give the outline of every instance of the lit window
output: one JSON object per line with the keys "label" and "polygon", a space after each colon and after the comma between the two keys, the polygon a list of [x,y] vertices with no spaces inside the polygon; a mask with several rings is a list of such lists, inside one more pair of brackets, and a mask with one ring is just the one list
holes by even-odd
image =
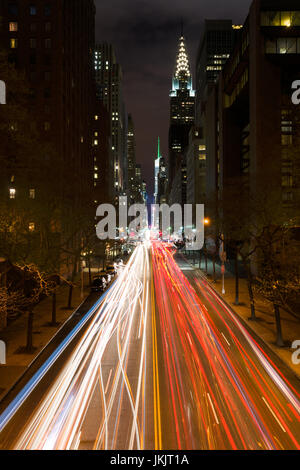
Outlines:
{"label": "lit window", "polygon": [[95,115],[95,120],[97,121],[99,119],[98,115]]}
{"label": "lit window", "polygon": [[293,200],[293,193],[289,192],[284,192],[282,196],[283,197],[283,201],[286,202],[292,202]]}
{"label": "lit window", "polygon": [[35,230],[35,223],[34,222],[30,222],[28,228],[30,232],[34,232]]}
{"label": "lit window", "polygon": [[292,175],[283,175],[282,178],[282,186],[285,187],[292,187],[293,185],[293,179]]}
{"label": "lit window", "polygon": [[10,22],[9,25],[9,31],[12,32],[17,32],[18,30],[18,23],[16,22]]}
{"label": "lit window", "polygon": [[281,138],[281,142],[283,146],[285,146],[292,145],[293,141],[293,136],[288,134],[282,134]]}
{"label": "lit window", "polygon": [[29,192],[29,198],[31,199],[35,199],[35,195],[36,195],[35,189],[30,189]]}
{"label": "lit window", "polygon": [[16,49],[18,46],[18,40],[14,38],[10,39],[10,48],[12,49]]}
{"label": "lit window", "polygon": [[10,187],[9,192],[10,199],[15,199],[16,197],[16,190],[15,188],[11,188]]}
{"label": "lit window", "polygon": [[97,180],[98,178],[98,173],[95,173],[94,175],[94,179]]}
{"label": "lit window", "polygon": [[96,140],[98,139],[94,140],[94,145],[97,146],[98,146],[98,140]]}

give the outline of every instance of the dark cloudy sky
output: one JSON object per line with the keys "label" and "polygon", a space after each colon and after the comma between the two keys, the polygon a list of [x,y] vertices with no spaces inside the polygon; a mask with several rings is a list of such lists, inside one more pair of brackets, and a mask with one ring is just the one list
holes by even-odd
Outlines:
{"label": "dark cloudy sky", "polygon": [[184,33],[187,39],[187,45],[194,73],[195,57],[202,31],[204,19],[232,19],[235,24],[242,24],[247,15],[252,0],[98,0],[94,0],[97,8],[96,27],[96,42],[108,41],[114,45],[118,62],[122,65],[124,76],[124,89],[127,111],[131,113],[135,122],[137,146],[137,160],[142,164],[144,177],[152,190],[153,178],[153,164],[157,146],[157,135],[161,137],[163,155],[167,155],[168,143],[169,109],[169,92],[171,88],[171,79],[174,67],[180,29],[181,17],[184,21]]}

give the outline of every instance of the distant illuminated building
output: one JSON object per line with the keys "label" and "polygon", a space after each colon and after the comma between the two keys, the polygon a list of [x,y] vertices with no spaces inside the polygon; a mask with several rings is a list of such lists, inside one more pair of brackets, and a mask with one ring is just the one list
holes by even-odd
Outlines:
{"label": "distant illuminated building", "polygon": [[131,115],[128,115],[128,124],[127,143],[128,165],[128,199],[130,204],[134,204],[137,199],[136,190],[136,147],[135,134],[134,123]]}
{"label": "distant illuminated building", "polygon": [[196,63],[196,124],[200,126],[200,120],[204,107],[205,100],[209,94],[210,90],[216,82],[222,69],[229,58],[234,46],[235,41],[239,35],[242,26],[233,25],[231,20],[205,20],[204,28],[204,32],[199,46]]}
{"label": "distant illuminated building", "polygon": [[179,41],[178,51],[176,61],[175,69],[172,81],[172,89],[170,95],[170,120],[169,143],[169,180],[171,189],[175,175],[181,165],[181,160],[183,153],[189,142],[189,132],[194,122],[195,93],[192,84],[192,76],[190,68],[189,60],[186,48],[185,38],[182,34]]}
{"label": "distant illuminated building", "polygon": [[136,188],[135,192],[136,196],[136,202],[138,203],[142,203],[143,201],[143,186],[142,173],[141,166],[140,164],[136,164],[135,167],[135,182]]}
{"label": "distant illuminated building", "polygon": [[113,184],[116,197],[126,189],[127,183],[127,115],[123,99],[122,80],[122,68],[117,62],[114,50],[111,44],[103,43],[96,46],[94,56],[94,62],[95,74],[98,90],[99,97],[108,111],[110,116],[111,128],[111,140],[113,160]]}
{"label": "distant illuminated building", "polygon": [[159,193],[158,195],[159,189],[159,179],[160,161],[161,157],[160,150],[160,139],[158,136],[158,151],[157,156],[155,160],[155,183],[154,198],[155,204],[158,204],[158,199]]}
{"label": "distant illuminated building", "polygon": [[147,188],[147,184],[145,180],[143,180],[142,185],[142,189],[143,203],[146,204],[148,203],[148,197]]}
{"label": "distant illuminated building", "polygon": [[[154,203],[155,205],[159,205],[167,203],[166,195],[167,173],[166,163],[164,158],[161,154],[160,139],[158,136],[158,148],[157,155],[155,161],[155,180]],[[158,228],[159,224],[159,211],[157,211],[153,207],[152,216],[152,224],[154,228]]]}

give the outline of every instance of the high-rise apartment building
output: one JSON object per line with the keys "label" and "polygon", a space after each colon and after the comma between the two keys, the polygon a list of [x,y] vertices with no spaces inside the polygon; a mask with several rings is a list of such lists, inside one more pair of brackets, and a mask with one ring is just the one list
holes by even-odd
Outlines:
{"label": "high-rise apartment building", "polygon": [[110,117],[108,112],[101,100],[97,97],[96,102],[96,107],[93,128],[93,139],[94,181],[94,202],[97,206],[101,203],[112,203],[114,198],[113,183],[113,165],[111,145],[110,124]]}
{"label": "high-rise apartment building", "polygon": [[[93,60],[95,25],[95,8],[93,0],[48,0],[19,1],[15,0],[2,0],[0,6],[0,45],[8,53],[9,61],[14,64],[17,70],[24,73],[30,90],[30,101],[26,104],[33,118],[37,133],[43,143],[49,143],[56,158],[57,178],[55,190],[56,194],[60,194],[64,205],[73,204],[78,206],[83,198],[83,194],[92,201],[94,196],[91,189],[93,180],[92,122],[95,114],[95,94]],[[39,173],[36,167],[35,179],[31,180],[32,168],[25,168],[17,158],[7,169],[1,167],[1,190],[6,192],[9,184],[11,189],[15,191],[16,198],[21,195],[18,186],[22,178],[27,180],[24,196],[31,191],[31,197],[39,198]],[[41,162],[51,156],[41,155]],[[9,181],[2,181],[3,177]]]}

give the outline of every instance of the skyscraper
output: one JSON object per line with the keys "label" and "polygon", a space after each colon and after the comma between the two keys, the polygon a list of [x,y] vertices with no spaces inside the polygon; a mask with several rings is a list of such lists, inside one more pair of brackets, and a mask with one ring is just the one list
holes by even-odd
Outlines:
{"label": "skyscraper", "polygon": [[[37,134],[43,143],[48,145],[56,159],[52,164],[56,167],[57,177],[55,191],[64,203],[78,206],[82,200],[82,194],[89,195],[92,203],[93,197],[92,184],[93,180],[92,123],[95,113],[95,83],[93,77],[93,57],[95,22],[95,8],[93,0],[54,0],[50,2],[43,0],[36,0],[32,2],[1,0],[0,7],[1,26],[0,31],[0,44],[2,49],[8,52],[9,61],[15,65],[17,71],[24,72],[30,93],[30,99],[26,106],[35,122],[31,122],[31,127],[35,124]],[[24,196],[28,197],[30,190],[31,198],[35,194],[37,200],[41,189],[39,169],[36,169],[36,178],[32,177],[32,168],[26,166],[25,157],[21,163],[16,157],[15,164],[8,169],[8,173],[1,168],[1,179],[7,177],[13,182],[16,197],[21,196],[21,182],[24,181]],[[50,154],[41,156],[40,162],[51,159]],[[7,189],[6,182],[0,186]]]}
{"label": "skyscraper", "polygon": [[154,200],[155,204],[162,204],[167,202],[166,197],[167,187],[166,189],[167,181],[167,171],[165,158],[161,154],[161,150],[160,139],[158,136],[158,142],[157,155],[155,159],[155,183]]}
{"label": "skyscraper", "polygon": [[127,114],[123,98],[122,81],[122,71],[121,66],[117,63],[114,50],[111,44],[104,43],[96,46],[94,57],[94,62],[97,86],[99,96],[109,113],[110,117],[111,126],[113,169],[113,184],[116,197],[126,189],[127,183]]}
{"label": "skyscraper", "polygon": [[208,142],[208,154],[209,164],[206,177],[208,194],[216,195],[216,206],[221,198],[226,199],[226,191],[238,184],[243,188],[244,193],[255,199],[260,194],[268,194],[273,196],[292,220],[296,217],[300,199],[299,143],[300,135],[299,107],[292,104],[292,83],[300,78],[300,6],[298,0],[254,0],[233,52],[224,67],[214,91],[211,95],[216,97],[207,101],[208,125],[207,132],[209,136],[213,136],[216,144]]}
{"label": "skyscraper", "polygon": [[[83,232],[87,228],[93,227],[95,192],[94,159],[99,150],[93,147],[94,132],[100,132],[95,116],[97,112],[93,62],[93,55],[95,36],[95,6],[93,0],[40,0],[28,1],[0,0],[0,39],[2,72],[9,69],[3,50],[8,57],[8,61],[15,66],[7,79],[8,97],[8,109],[16,105],[21,107],[23,113],[17,113],[13,119],[2,108],[1,131],[12,125],[16,135],[6,132],[1,133],[0,178],[0,198],[7,211],[24,220],[24,230],[28,232],[30,247],[28,259],[45,269],[53,269],[53,265],[71,277],[75,275]],[[18,90],[14,85],[13,76],[18,77],[26,90],[22,96],[18,96]],[[22,139],[22,146],[15,145]]]}
{"label": "skyscraper", "polygon": [[196,64],[196,117],[199,123],[203,108],[203,103],[208,95],[212,86],[216,81],[221,71],[229,57],[233,49],[234,41],[241,26],[232,26],[232,20],[205,20],[204,33],[199,45]]}
{"label": "skyscraper", "polygon": [[179,40],[175,69],[172,81],[172,89],[170,95],[170,120],[169,143],[169,159],[168,166],[170,187],[172,188],[175,175],[181,165],[181,159],[184,151],[188,143],[189,131],[194,122],[195,93],[192,84],[192,76],[190,68],[189,60],[186,48],[185,38],[182,34]]}
{"label": "skyscraper", "polygon": [[154,200],[155,204],[158,204],[159,190],[159,179],[160,161],[161,157],[160,150],[160,139],[158,136],[158,149],[157,156],[156,156],[154,168],[155,168],[155,183],[154,196]]}
{"label": "skyscraper", "polygon": [[[199,196],[203,199],[207,194],[206,178],[203,177],[203,173],[211,173],[211,167],[213,163],[212,158],[213,149],[217,148],[218,144],[216,137],[218,123],[216,117],[216,113],[218,97],[215,92],[215,85],[221,72],[229,58],[232,51],[242,29],[242,26],[232,24],[232,20],[205,20],[204,31],[203,35],[200,41],[196,62],[196,93],[195,116],[195,122],[198,134],[197,137],[191,140],[189,152],[190,156],[193,154],[193,148],[198,145],[201,148],[200,163],[196,165],[196,171],[199,173],[195,175],[190,171],[187,176],[189,188],[193,188],[195,180],[198,185],[197,190],[194,194]],[[212,131],[211,124],[211,122],[215,127]],[[210,125],[210,131],[206,130]]]}
{"label": "skyscraper", "polygon": [[128,134],[127,132],[128,137],[127,141],[128,151],[127,149],[128,157],[128,189],[127,193],[128,197],[128,202],[130,205],[135,203],[137,198],[136,191],[136,149],[135,134],[134,123],[131,115],[128,115]]}

